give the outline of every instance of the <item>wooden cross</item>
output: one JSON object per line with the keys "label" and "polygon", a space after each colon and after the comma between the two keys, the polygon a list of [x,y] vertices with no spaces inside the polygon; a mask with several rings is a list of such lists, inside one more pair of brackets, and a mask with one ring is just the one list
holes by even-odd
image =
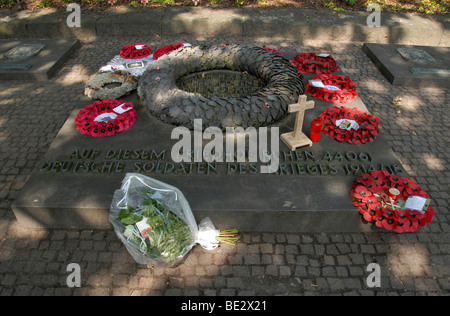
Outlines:
{"label": "wooden cross", "polygon": [[281,135],[281,138],[286,145],[293,150],[297,148],[304,147],[312,145],[312,141],[302,132],[302,128],[304,119],[305,110],[314,108],[316,102],[312,101],[306,101],[308,96],[304,95],[299,95],[298,103],[294,104],[290,104],[288,109],[289,113],[297,112],[294,130],[293,132],[285,133]]}

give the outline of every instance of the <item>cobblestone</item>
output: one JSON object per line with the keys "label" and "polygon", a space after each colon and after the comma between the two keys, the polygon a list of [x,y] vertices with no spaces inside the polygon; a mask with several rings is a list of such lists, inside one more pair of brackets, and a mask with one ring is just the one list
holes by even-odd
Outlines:
{"label": "cobblestone", "polygon": [[[73,230],[29,230],[19,226],[9,208],[36,164],[42,157],[76,103],[88,100],[83,96],[84,84],[107,60],[105,56],[113,56],[122,45],[145,40],[152,48],[180,41],[196,44],[195,39],[184,37],[175,39],[111,38],[82,43],[83,48],[69,60],[55,78],[42,83],[9,81],[1,82],[0,101],[0,295],[65,295],[204,295],[209,296],[252,295],[448,295],[450,291],[450,248],[448,192],[450,173],[448,169],[450,148],[445,146],[450,118],[448,109],[450,89],[398,87],[391,86],[361,50],[361,44],[327,44],[309,46],[293,41],[242,38],[238,39],[217,38],[215,44],[231,41],[241,44],[252,44],[300,52],[323,51],[332,53],[343,72],[351,76],[353,81],[358,82],[358,93],[371,112],[383,118],[382,131],[412,178],[430,194],[437,213],[432,223],[415,233],[398,235],[390,232],[352,233],[327,234],[243,233],[237,247],[225,245],[211,252],[195,247],[183,264],[176,268],[149,268],[136,265],[113,231]],[[66,270],[68,263],[79,263],[81,270],[81,288],[68,288],[66,282],[69,274]],[[366,267],[371,263],[381,264],[381,288],[369,288],[366,281],[369,274]],[[400,107],[393,106],[392,99],[398,95],[404,100]]]}

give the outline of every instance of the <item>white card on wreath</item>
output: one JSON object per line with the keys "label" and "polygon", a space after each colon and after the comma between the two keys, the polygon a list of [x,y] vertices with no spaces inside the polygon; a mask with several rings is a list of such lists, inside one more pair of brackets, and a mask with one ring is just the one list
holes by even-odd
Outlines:
{"label": "white card on wreath", "polygon": [[427,201],[429,204],[429,199],[419,196],[409,196],[406,201],[403,207],[405,209],[417,210],[423,214],[426,211],[427,207],[425,208]]}
{"label": "white card on wreath", "polygon": [[314,87],[321,88],[325,88],[325,86],[321,80],[309,80],[310,85]]}
{"label": "white card on wreath", "polygon": [[127,106],[125,105],[127,104],[123,103],[113,109],[113,111],[119,114],[122,114],[132,109],[134,107],[132,106]]}
{"label": "white card on wreath", "polygon": [[341,120],[336,120],[335,125],[340,128],[343,129],[350,130],[352,129],[357,130],[359,129],[359,125],[355,120],[343,119],[339,119]]}
{"label": "white card on wreath", "polygon": [[332,91],[340,91],[341,89],[335,86],[331,85],[324,85],[325,88]]}

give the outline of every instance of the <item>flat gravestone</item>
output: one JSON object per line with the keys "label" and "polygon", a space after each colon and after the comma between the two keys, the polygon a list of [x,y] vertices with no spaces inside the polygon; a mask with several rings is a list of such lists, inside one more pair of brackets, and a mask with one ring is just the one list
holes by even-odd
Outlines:
{"label": "flat gravestone", "polygon": [[66,40],[0,40],[0,80],[44,81],[50,79],[62,67],[64,63],[70,56],[74,52],[81,46],[79,40],[72,39]]}
{"label": "flat gravestone", "polygon": [[437,61],[425,51],[421,49],[415,48],[406,48],[402,47],[396,49],[397,51],[404,59],[413,63],[426,66],[427,65],[431,65],[433,64]]}
{"label": "flat gravestone", "polygon": [[12,61],[19,61],[26,60],[32,58],[36,56],[45,48],[45,44],[20,44],[16,46],[7,51],[4,55],[5,58]]}
{"label": "flat gravestone", "polygon": [[[403,176],[408,176],[382,134],[375,141],[361,145],[353,145],[336,141],[322,134],[319,141],[306,149],[291,150],[279,140],[279,167],[277,171],[269,174],[261,172],[261,158],[255,163],[238,161],[246,156],[246,152],[234,147],[231,155],[222,162],[206,162],[201,157],[197,163],[193,153],[191,162],[174,162],[171,156],[172,147],[181,140],[170,138],[175,126],[164,123],[150,115],[134,93],[121,100],[133,102],[137,112],[137,121],[132,127],[125,131],[110,137],[91,137],[80,134],[75,128],[74,119],[80,109],[93,101],[89,100],[80,104],[71,114],[59,132],[42,161],[38,165],[14,203],[13,210],[20,224],[28,227],[73,228],[84,229],[111,228],[108,218],[113,192],[121,186],[122,180],[128,172],[141,173],[179,188],[188,200],[198,222],[208,215],[218,228],[236,228],[241,231],[280,232],[355,232],[375,229],[373,225],[363,223],[357,209],[353,206],[350,195],[350,189],[357,176],[373,169],[382,169]],[[308,136],[311,121],[332,104],[316,100],[314,109],[306,110],[303,131]],[[271,133],[283,134],[294,129],[295,113],[280,122],[269,127],[267,138],[270,144]],[[359,98],[345,106],[368,110]],[[191,131],[192,149],[195,140],[203,136]],[[211,140],[203,138],[203,149]],[[265,130],[257,129],[260,137]]]}
{"label": "flat gravestone", "polygon": [[446,87],[450,86],[450,47],[420,46],[413,46],[394,44],[387,44],[365,43],[363,46],[363,50],[391,84],[396,85],[407,85],[416,87],[423,86],[439,86]]}

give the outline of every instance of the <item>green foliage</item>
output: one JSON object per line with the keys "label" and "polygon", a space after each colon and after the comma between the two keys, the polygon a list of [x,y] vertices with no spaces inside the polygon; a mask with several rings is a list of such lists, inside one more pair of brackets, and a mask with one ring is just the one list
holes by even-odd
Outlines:
{"label": "green foliage", "polygon": [[171,4],[175,3],[175,0],[153,0],[150,2],[154,3],[163,4]]}
{"label": "green foliage", "polygon": [[[189,228],[182,219],[166,208],[165,204],[158,200],[153,199],[151,194],[144,192],[145,199],[141,207],[135,209],[128,207],[120,210],[119,216],[116,220],[122,223],[125,227],[124,235],[134,246],[142,251],[147,256],[153,259],[163,259],[167,261],[174,260],[181,255],[183,255],[184,251],[193,243],[192,236]],[[145,218],[151,229],[143,244],[142,239],[132,232],[137,230],[136,224]]]}
{"label": "green foliage", "polygon": [[[80,0],[83,2],[81,3],[94,4],[99,4],[104,2],[106,0]],[[69,0],[65,0],[65,1],[72,2],[74,1]]]}
{"label": "green foliage", "polygon": [[50,7],[52,6],[52,0],[43,0],[41,1],[34,6],[35,8],[39,8]]}
{"label": "green foliage", "polygon": [[343,11],[345,10],[341,8],[336,5],[336,3],[332,0],[328,2],[325,1],[327,0],[322,0],[322,1],[327,8],[331,10],[338,11]]}
{"label": "green foliage", "polygon": [[[345,11],[339,6],[344,3],[359,10],[363,10],[369,3],[375,3],[379,5],[382,11],[401,12],[415,12],[425,14],[448,14],[450,9],[450,0],[359,0],[321,0],[324,6],[330,10],[339,11]],[[105,9],[106,0],[14,0],[0,0],[0,8],[38,9],[48,7],[61,7],[73,2],[82,4],[90,7],[98,5]],[[229,6],[240,7],[250,4],[256,4],[260,6],[273,6],[268,0],[203,0],[201,4],[215,5],[220,4],[224,4]],[[183,5],[186,3],[181,0],[151,0],[151,2],[166,5],[176,4]],[[121,0],[120,4],[126,5],[133,7],[142,7],[141,0]],[[308,3],[309,0],[304,0]],[[116,0],[117,6],[119,3]]]}
{"label": "green foliage", "polygon": [[12,7],[16,5],[16,1],[14,0],[0,0],[0,8]]}
{"label": "green foliage", "polygon": [[398,1],[376,0],[366,0],[364,4],[366,8],[370,3],[375,3],[379,5],[382,11],[386,11],[399,12],[409,11],[421,13],[425,14],[448,13],[450,8],[450,2],[447,0],[422,0],[408,1],[404,1],[396,0]]}

